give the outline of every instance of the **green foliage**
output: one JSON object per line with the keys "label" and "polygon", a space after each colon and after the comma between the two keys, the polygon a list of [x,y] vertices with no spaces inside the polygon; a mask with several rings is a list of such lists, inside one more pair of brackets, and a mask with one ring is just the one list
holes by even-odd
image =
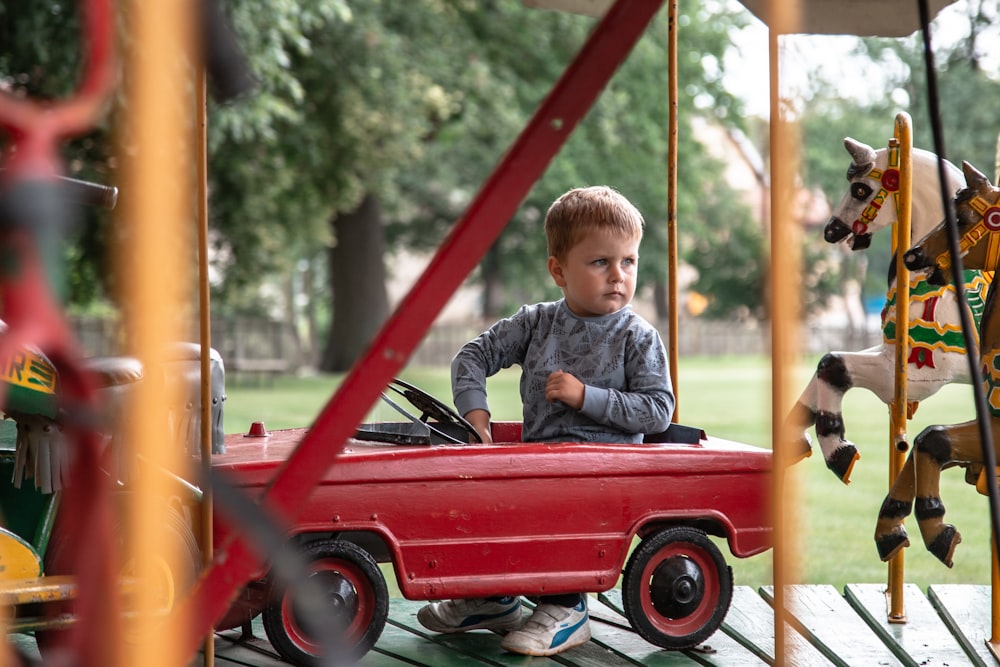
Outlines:
{"label": "green foliage", "polygon": [[[945,143],[946,156],[956,164],[965,159],[990,175],[995,163],[997,138],[996,115],[991,110],[1000,100],[1000,71],[986,72],[977,57],[976,33],[971,28],[978,29],[974,17],[968,34],[962,39],[950,44],[935,43],[934,59],[940,117]],[[888,78],[886,99],[891,99],[912,116],[915,145],[934,151],[930,114],[930,103],[922,41],[918,34],[904,40],[871,39],[863,41],[863,50]],[[989,11],[988,3],[980,3],[979,10]],[[979,21],[985,20],[985,15],[979,15]],[[998,10],[993,6],[994,19]]]}
{"label": "green foliage", "polygon": [[716,189],[713,184],[704,184],[698,211],[707,220],[684,232],[682,258],[698,271],[698,277],[692,288],[709,299],[705,313],[708,317],[725,318],[736,315],[762,317],[766,258],[764,232],[750,214],[748,208],[728,195],[724,188]]}
{"label": "green foliage", "polygon": [[[228,252],[227,287],[251,286],[262,274],[282,268],[278,262],[332,243],[324,223],[336,212],[350,209],[366,191],[378,196],[386,212],[388,241],[417,249],[434,248],[593,29],[594,20],[571,14],[528,9],[515,0],[481,3],[441,0],[421,3],[349,2],[308,17],[290,16],[287,23],[262,18],[252,4],[235,3],[236,24],[261,71],[262,91],[245,105],[217,111],[220,120],[213,123],[213,213]],[[667,111],[666,106],[666,13],[662,13],[526,200],[495,245],[494,266],[510,308],[521,301],[555,297],[557,293],[544,275],[546,247],[539,223],[552,200],[570,187],[600,182],[612,184],[636,202],[648,220],[644,255],[656,261],[665,252]],[[706,72],[705,62],[719,62],[729,29],[739,22],[718,3],[685,3],[681,34],[682,124],[701,106],[730,119],[739,118],[739,105],[722,88],[717,71]],[[663,261],[642,262],[644,280],[665,281]],[[681,155],[693,156],[703,151],[685,127],[681,132]],[[700,217],[695,194],[685,195],[680,206]],[[699,183],[699,172],[681,172],[682,182]],[[287,25],[289,30],[275,37],[276,28]],[[281,15],[284,5],[266,10]]]}
{"label": "green foliage", "polygon": [[[0,87],[15,90],[36,97],[55,99],[68,96],[75,88],[81,63],[79,26],[74,4],[60,0],[41,0],[37,2],[24,3],[8,2],[0,6]],[[43,35],[49,39],[39,39]]]}
{"label": "green foliage", "polygon": [[[216,305],[233,311],[261,309],[260,284],[279,278],[288,285],[303,279],[301,266],[322,275],[333,236],[328,222],[339,212],[350,211],[366,193],[377,197],[385,211],[389,244],[416,249],[435,248],[592,30],[593,18],[527,8],[517,0],[422,0],[418,2],[336,0],[255,2],[234,0],[226,5],[260,86],[239,103],[210,109],[210,209],[218,271]],[[647,220],[641,281],[665,282],[667,152],[667,17],[664,9],[514,216],[482,266],[478,276],[503,286],[504,308],[557,295],[544,273],[545,247],[539,224],[550,202],[570,186],[610,183],[639,205]],[[739,102],[722,87],[723,55],[746,17],[720,0],[681,0],[679,22],[680,130],[678,208],[681,253],[701,272],[696,289],[713,294],[713,312],[723,317],[734,309],[760,311],[765,246],[695,138],[691,119],[704,116],[749,132]],[[842,197],[847,156],[839,143],[847,135],[877,146],[885,142],[898,103],[914,115],[917,145],[930,147],[919,43],[914,39],[865,41],[865,55],[890,79],[887,90],[862,103],[824,95],[822,80],[801,115],[803,183],[816,184],[834,201]],[[49,1],[0,5],[0,73],[2,84],[32,95],[58,97],[71,91],[79,73],[77,18],[66,3]],[[989,168],[996,147],[988,100],[996,99],[995,73],[982,71],[972,37],[937,53],[949,154]],[[90,212],[74,249],[68,255],[70,297],[77,302],[100,299],[115,283],[103,255],[110,234],[104,214]],[[68,173],[105,182],[115,181],[113,147],[105,127],[64,147]],[[970,24],[982,33],[991,8],[980,5]],[[830,272],[806,275],[809,285],[830,285]],[[305,292],[314,300],[331,298],[326,285]],[[885,269],[873,266],[867,275],[881,284]],[[825,262],[820,254],[807,258],[807,269]],[[886,253],[872,251],[873,263]]]}

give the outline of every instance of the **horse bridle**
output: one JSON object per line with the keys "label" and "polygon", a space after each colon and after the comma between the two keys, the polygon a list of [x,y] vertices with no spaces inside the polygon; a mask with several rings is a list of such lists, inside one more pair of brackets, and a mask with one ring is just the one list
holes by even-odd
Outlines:
{"label": "horse bridle", "polygon": [[888,156],[887,169],[872,168],[865,177],[876,181],[880,186],[879,190],[852,225],[852,232],[857,236],[866,234],[869,225],[877,216],[888,196],[892,193],[894,206],[898,209],[898,202],[900,178],[899,169],[899,145],[897,141],[891,139],[888,146]]}
{"label": "horse bridle", "polygon": [[[969,206],[980,215],[979,221],[963,234],[959,242],[959,255],[964,256],[986,236],[990,236],[985,265],[988,271],[1000,264],[1000,201],[992,203],[987,201],[983,196],[976,195],[969,202]],[[949,251],[945,250],[937,256],[935,262],[943,271],[951,266],[951,259]]]}

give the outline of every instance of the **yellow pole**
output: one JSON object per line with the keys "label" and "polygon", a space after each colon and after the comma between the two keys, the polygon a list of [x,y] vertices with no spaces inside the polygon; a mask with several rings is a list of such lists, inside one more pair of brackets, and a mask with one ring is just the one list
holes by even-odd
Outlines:
{"label": "yellow pole", "polygon": [[[998,645],[1000,641],[1000,557],[996,549],[996,536],[991,527],[991,636],[988,646],[995,659],[1000,663],[1000,651]],[[1000,180],[1000,135],[998,135],[996,158],[996,175],[993,182]]]}
{"label": "yellow pole", "polygon": [[997,594],[1000,589],[1000,565],[996,548],[996,543],[995,534],[991,532],[991,559],[992,563],[991,572],[991,637],[989,643],[991,651],[999,662],[1000,657],[995,649],[1000,641],[1000,595]]}
{"label": "yellow pole", "polygon": [[794,3],[772,0],[769,9],[770,149],[771,198],[770,231],[771,258],[769,284],[771,320],[772,376],[772,436],[773,448],[772,492],[774,535],[773,571],[774,603],[775,665],[782,665],[795,662],[786,640],[786,622],[789,606],[786,593],[798,578],[796,533],[797,519],[796,509],[798,494],[797,473],[791,468],[786,445],[795,438],[784,418],[784,412],[793,400],[793,371],[798,357],[800,308],[801,231],[797,224],[793,202],[798,159],[795,130],[791,122],[782,115],[779,72],[779,35],[794,32],[799,20]]}
{"label": "yellow pole", "polygon": [[[153,378],[166,365],[168,345],[188,337],[186,305],[191,287],[189,266],[182,259],[190,254],[191,241],[191,104],[182,97],[190,71],[178,53],[188,53],[190,2],[144,2],[133,0],[125,13],[131,38],[126,74],[127,87],[128,131],[124,135],[129,150],[124,153],[125,175],[118,225],[128,231],[119,258],[127,277],[123,282],[125,322],[131,346]],[[128,525],[128,561],[138,582],[131,611],[135,612],[123,650],[125,664],[152,667],[184,665],[173,629],[163,627],[163,607],[185,593],[141,582],[163,582],[164,566],[175,572],[178,555],[165,530],[167,505],[162,499],[171,495],[166,475],[144,475],[130,498]],[[137,384],[135,408],[128,422],[131,451],[153,468],[179,470],[185,462],[168,433],[167,405],[177,402],[162,381]],[[164,600],[164,594],[173,594],[173,600]]]}
{"label": "yellow pole", "polygon": [[[896,197],[897,220],[893,242],[896,264],[896,309],[895,378],[894,397],[890,412],[889,488],[893,486],[904,464],[908,446],[906,430],[907,412],[907,384],[909,345],[909,272],[903,262],[903,255],[910,245],[911,232],[912,178],[911,156],[912,146],[910,117],[904,111],[896,115],[894,136],[889,145],[890,162],[886,169],[899,168],[899,188]],[[889,623],[906,623],[903,598],[904,576],[904,555],[901,551],[888,563]],[[892,156],[898,153],[899,165],[891,164]]]}
{"label": "yellow pole", "polygon": [[[198,256],[198,267],[201,399],[201,419],[200,448],[201,460],[205,466],[210,464],[212,452],[212,411],[210,293],[208,268],[207,133],[207,113],[206,74],[203,66],[199,68],[196,90],[197,136],[195,147],[197,151]],[[202,548],[203,564],[207,567],[213,561],[213,501],[211,488],[206,486],[203,490],[201,510],[202,518]],[[214,634],[210,632],[205,636],[204,649],[204,667],[214,667]]]}
{"label": "yellow pole", "polygon": [[678,89],[678,25],[677,21],[678,7],[678,0],[670,0],[668,7],[668,75],[669,101],[668,138],[668,185],[667,202],[668,210],[667,231],[668,253],[668,279],[669,339],[668,344],[670,371],[677,403],[673,418],[674,423],[679,421],[679,314],[678,279],[677,182],[679,122]]}

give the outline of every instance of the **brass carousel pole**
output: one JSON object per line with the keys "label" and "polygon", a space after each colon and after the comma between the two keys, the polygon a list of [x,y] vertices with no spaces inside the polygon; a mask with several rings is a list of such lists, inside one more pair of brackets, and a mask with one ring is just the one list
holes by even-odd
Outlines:
{"label": "brass carousel pole", "polygon": [[[894,254],[896,261],[896,310],[895,379],[894,396],[890,413],[889,488],[892,488],[904,464],[908,447],[906,425],[908,415],[907,396],[907,384],[909,345],[909,272],[903,263],[903,254],[910,244],[911,232],[912,186],[912,170],[911,163],[912,143],[911,122],[908,114],[902,112],[896,115],[894,134],[889,146],[889,163],[886,169],[898,168],[899,182],[896,198],[897,221],[894,225]],[[893,623],[906,623],[903,598],[904,576],[904,555],[902,550],[888,562],[888,622]],[[892,165],[894,155],[898,155],[898,165]]]}
{"label": "brass carousel pole", "polygon": [[[996,660],[1000,663],[1000,555],[997,551],[997,537],[991,523],[991,535],[990,539],[991,547],[991,635],[987,643],[988,648]],[[1000,135],[998,135],[997,142],[994,178],[994,182],[1000,182]],[[982,488],[986,488],[985,476],[981,472]]]}
{"label": "brass carousel pole", "polygon": [[[199,67],[196,91],[197,137],[195,147],[197,154],[198,263],[199,316],[201,421],[200,450],[202,465],[210,465],[212,450],[211,323],[210,316],[210,294],[208,268],[207,138],[207,112],[206,73],[203,64]],[[202,529],[201,537],[203,564],[207,567],[213,562],[213,520],[212,489],[206,486],[203,490],[201,507]],[[210,632],[205,635],[204,650],[204,667],[214,667],[214,634]]]}
{"label": "brass carousel pole", "polygon": [[668,217],[667,223],[668,263],[668,284],[669,334],[668,338],[670,373],[672,379],[677,405],[673,417],[673,422],[678,422],[679,402],[679,312],[678,279],[677,187],[678,145],[679,129],[678,112],[678,66],[677,61],[678,47],[678,0],[668,0],[668,75],[669,101],[668,136],[668,191],[667,195]]}

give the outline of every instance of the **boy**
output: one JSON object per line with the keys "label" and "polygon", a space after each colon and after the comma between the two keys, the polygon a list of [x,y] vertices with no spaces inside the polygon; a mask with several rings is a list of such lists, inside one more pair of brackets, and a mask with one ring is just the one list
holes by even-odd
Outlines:
{"label": "boy", "polygon": [[[643,234],[643,217],[627,199],[608,186],[572,189],[554,202],[546,214],[545,225],[549,254],[548,271],[565,296],[559,301],[525,306],[464,346],[452,362],[453,395],[457,410],[470,422],[486,443],[492,442],[485,378],[517,363],[522,367],[520,386],[523,408],[523,441],[548,442],[580,441],[642,443],[643,434],[666,431],[675,405],[664,344],[656,330],[628,307],[635,293],[639,245]],[[503,648],[514,653],[543,656],[556,654],[590,640],[586,596],[582,594],[543,596],[523,627],[520,600],[512,597],[434,602],[421,609],[417,619],[428,629],[439,632],[461,632],[474,629],[512,630],[502,641]]]}

